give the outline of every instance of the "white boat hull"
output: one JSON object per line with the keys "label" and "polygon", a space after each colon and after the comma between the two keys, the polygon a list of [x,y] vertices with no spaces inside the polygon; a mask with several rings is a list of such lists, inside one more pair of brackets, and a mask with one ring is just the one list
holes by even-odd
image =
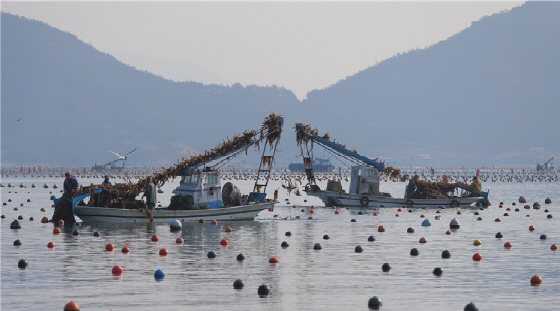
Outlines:
{"label": "white boat hull", "polygon": [[[176,219],[182,222],[188,221],[211,220],[253,220],[263,210],[274,207],[275,202],[266,202],[262,203],[225,208],[198,210],[169,210],[165,208],[156,208],[153,212],[153,223],[168,223]],[[82,221],[121,223],[148,223],[152,222],[143,211],[135,209],[121,209],[102,207],[76,206],[74,208],[75,213]]]}
{"label": "white boat hull", "polygon": [[367,196],[361,195],[327,191],[319,191],[317,192],[308,192],[307,194],[319,197],[324,202],[326,206],[355,207],[366,208],[393,207],[421,208],[432,207],[467,207],[477,202],[483,202],[484,197],[458,197],[443,199],[414,199],[398,198],[378,196]]}

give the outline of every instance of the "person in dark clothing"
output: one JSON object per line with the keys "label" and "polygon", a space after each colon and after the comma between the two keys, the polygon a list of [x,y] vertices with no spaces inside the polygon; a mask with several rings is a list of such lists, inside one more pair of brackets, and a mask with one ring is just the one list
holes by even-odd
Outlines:
{"label": "person in dark clothing", "polygon": [[71,173],[67,172],[65,174],[65,180],[63,185],[64,191],[64,195],[67,196],[73,196],[73,192],[78,188],[79,184],[77,180]]}
{"label": "person in dark clothing", "polygon": [[157,200],[157,193],[155,184],[152,182],[152,178],[153,177],[149,176],[146,181],[146,185],[144,193],[142,197],[146,197],[146,202],[149,209],[153,210],[155,207]]}
{"label": "person in dark clothing", "polygon": [[104,176],[104,182],[103,180],[102,185],[111,186],[112,186],[112,184],[109,180],[109,176],[105,175],[107,176]]}
{"label": "person in dark clothing", "polygon": [[417,188],[417,183],[419,179],[419,177],[420,176],[416,175],[411,179],[410,180],[408,186],[407,184],[406,193],[406,198],[411,198],[414,192],[416,192]]}

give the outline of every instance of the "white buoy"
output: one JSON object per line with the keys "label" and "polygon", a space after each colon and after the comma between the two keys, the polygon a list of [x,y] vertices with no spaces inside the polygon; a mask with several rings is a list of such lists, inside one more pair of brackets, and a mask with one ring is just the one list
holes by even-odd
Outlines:
{"label": "white buoy", "polygon": [[173,220],[170,224],[170,229],[173,230],[182,230],[182,225],[181,221],[177,220]]}
{"label": "white buoy", "polygon": [[450,229],[458,229],[460,228],[460,224],[459,221],[455,218],[453,218],[450,223]]}

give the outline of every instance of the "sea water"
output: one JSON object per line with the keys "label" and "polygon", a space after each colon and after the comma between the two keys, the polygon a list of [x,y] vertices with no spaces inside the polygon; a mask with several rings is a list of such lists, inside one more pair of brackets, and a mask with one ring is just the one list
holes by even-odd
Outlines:
{"label": "sea water", "polygon": [[[72,300],[85,310],[368,310],[368,299],[377,296],[383,303],[382,310],[462,310],[471,300],[482,310],[557,310],[560,290],[560,254],[550,249],[551,244],[560,244],[560,186],[559,182],[483,183],[483,190],[489,189],[492,206],[482,211],[475,207],[462,209],[446,208],[437,213],[438,207],[398,212],[397,208],[380,209],[375,217],[372,209],[339,209],[340,215],[313,197],[289,195],[278,179],[269,183],[269,197],[278,188],[280,202],[271,213],[265,210],[253,221],[184,224],[182,231],[172,233],[168,224],[148,225],[83,224],[62,228],[61,235],[53,235],[54,224],[41,224],[41,217],[52,218],[50,195],[59,196],[63,178],[3,178],[2,184],[12,183],[15,188],[1,187],[1,213],[7,217],[1,220],[1,310],[61,310]],[[406,182],[381,182],[381,190],[402,197]],[[178,180],[164,185],[157,199],[167,205]],[[245,193],[252,190],[254,180],[231,180]],[[461,227],[450,235],[445,234],[453,217],[460,221]],[[264,283],[270,287],[270,295],[259,296],[256,289]],[[544,278],[541,286],[532,286],[529,279],[536,274]],[[80,184],[101,183],[100,178],[79,178]],[[10,223],[21,214],[21,229],[10,229]],[[116,264],[124,269],[122,276],[115,276],[110,272]],[[167,274],[162,280],[156,280],[153,273],[160,268]],[[244,289],[233,289],[233,281],[240,278],[245,284]],[[430,220],[433,226],[423,228],[421,214]],[[18,268],[20,258],[28,262],[27,270]],[[471,260],[474,253],[480,253],[484,259],[478,262]],[[441,254],[445,249],[451,253],[451,258],[443,260]],[[444,271],[439,277],[431,273],[437,266]],[[388,262],[392,269],[383,273],[381,266]],[[105,251],[107,242],[115,245],[114,251]],[[527,200],[526,205],[516,202],[522,194]],[[158,255],[161,248],[168,249],[169,256]],[[419,249],[419,256],[410,256],[411,248]],[[540,202],[541,210],[532,209],[533,202]],[[215,251],[217,258],[207,258],[208,251]],[[514,245],[510,250],[503,247],[507,240]],[[125,245],[131,249],[128,255],[120,251]],[[242,262],[235,259],[240,252],[246,257]],[[280,260],[276,265],[268,262],[273,256]],[[220,241],[225,238],[229,241],[229,246],[221,246]],[[482,240],[482,246],[473,246],[474,239]],[[159,242],[150,241],[153,234],[159,235]],[[185,240],[184,244],[174,243],[179,236]],[[17,238],[23,243],[20,247],[12,244]],[[51,240],[56,245],[52,250],[46,247]],[[357,245],[363,247],[363,253],[354,252]],[[321,243],[322,250],[313,250],[316,243]],[[386,232],[377,232],[380,225],[385,226]],[[289,243],[289,247],[281,248],[282,241]],[[375,242],[367,242],[370,235],[375,237]],[[548,196],[553,204],[543,204]],[[231,225],[233,233],[224,232]],[[501,231],[503,239],[494,238]],[[423,236],[428,243],[418,243]],[[411,226],[415,233],[406,233]],[[504,202],[504,208],[498,207],[500,201]],[[545,233],[547,240],[539,239]],[[100,237],[92,236],[99,231]],[[349,184],[343,181],[346,190]]]}

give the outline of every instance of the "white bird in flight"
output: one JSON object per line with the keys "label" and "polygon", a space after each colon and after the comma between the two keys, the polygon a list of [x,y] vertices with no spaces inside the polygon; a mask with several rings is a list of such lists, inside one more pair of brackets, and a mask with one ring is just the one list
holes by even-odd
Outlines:
{"label": "white bird in flight", "polygon": [[126,160],[128,154],[129,154],[135,151],[138,148],[134,148],[133,150],[124,155],[124,156],[110,150],[109,151],[114,154],[122,160]]}

